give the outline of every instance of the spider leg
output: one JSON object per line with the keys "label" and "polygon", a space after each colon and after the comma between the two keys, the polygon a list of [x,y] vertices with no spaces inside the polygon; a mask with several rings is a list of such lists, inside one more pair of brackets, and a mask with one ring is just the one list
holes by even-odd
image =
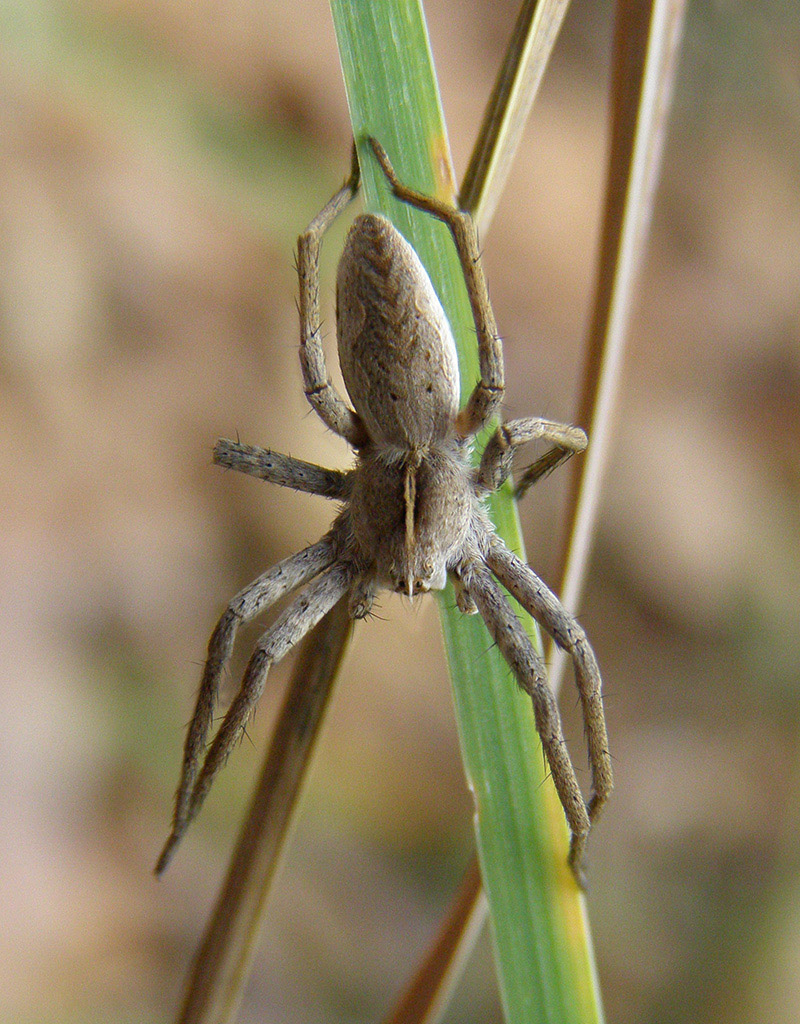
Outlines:
{"label": "spider leg", "polygon": [[572,659],[583,712],[592,782],[592,793],[588,806],[590,821],[595,820],[613,788],[613,778],[601,692],[601,679],[595,656],[582,628],[563,606],[557,598],[525,563],[510,551],[498,536],[492,536],[486,562],[498,579],[554,640]]}
{"label": "spider leg", "polygon": [[297,251],[297,268],[299,279],[299,305],[301,336],[300,358],[306,397],[323,422],[352,446],[358,448],[367,442],[366,431],[358,415],[347,405],[330,380],[321,341],[319,286],[319,255],[321,240],[324,233],[357,192],[359,184],[359,169],[354,146],[351,175],[347,182],[330,200],[299,237]]}
{"label": "spider leg", "polygon": [[243,734],[250,714],[263,692],[269,669],[290,651],[346,593],[353,579],[354,570],[346,564],[336,563],[306,587],[261,637],[247,666],[240,689],[230,706],[208,750],[201,770],[194,785],[187,810],[186,821],[187,826],[196,815],[215,777],[224,764],[230,751]]}
{"label": "spider leg", "polygon": [[348,601],[349,614],[351,619],[364,619],[371,613],[379,587],[373,572],[368,572],[357,575],[351,588]]}
{"label": "spider leg", "polygon": [[489,297],[481,261],[476,228],[470,215],[450,204],[407,187],[400,182],[384,149],[374,138],[370,138],[370,144],[395,196],[402,201],[433,216],[446,224],[452,234],[464,277],[478,339],[480,378],[467,403],[456,418],[456,428],[463,437],[476,434],[486,425],[499,406],[504,394],[504,372],[502,347]]}
{"label": "spider leg", "polygon": [[250,621],[277,601],[286,593],[296,589],[328,568],[336,558],[336,543],[332,534],[328,534],[321,541],[282,561],[262,575],[233,598],[218,622],[209,641],[207,657],[192,719],[186,736],[180,779],[177,792],[171,833],[156,866],[156,874],[160,874],[166,867],[176,846],[183,834],[193,813],[190,808],[201,759],[212,720],[222,673],[230,659],[237,631],[242,624]]}
{"label": "spider leg", "polygon": [[457,608],[465,615],[472,615],[477,613],[478,609],[474,602],[466,590],[460,578],[455,576],[452,579]]}
{"label": "spider leg", "polygon": [[557,703],[547,680],[544,664],[502,590],[478,554],[461,562],[454,573],[480,612],[490,633],[521,687],[532,699],[536,727],[553,780],[571,832],[569,862],[579,883],[583,885],[582,867],[586,841],[591,827],[590,816],[582,795],[564,740]]}
{"label": "spider leg", "polygon": [[219,439],[215,445],[213,459],[215,464],[254,476],[263,480],[300,491],[344,501],[349,495],[351,484],[351,473],[332,470],[266,449],[227,439]]}
{"label": "spider leg", "polygon": [[539,418],[523,418],[502,423],[489,440],[484,450],[477,476],[478,485],[490,491],[497,490],[510,474],[515,450],[522,445],[541,438],[553,446],[525,472],[515,490],[517,497],[522,497],[527,489],[541,477],[577,452],[583,451],[587,444],[586,434],[579,428]]}

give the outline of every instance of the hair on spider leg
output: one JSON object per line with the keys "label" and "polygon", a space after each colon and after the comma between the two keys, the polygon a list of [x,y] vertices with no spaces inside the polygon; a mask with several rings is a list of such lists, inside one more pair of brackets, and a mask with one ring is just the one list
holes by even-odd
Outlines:
{"label": "hair on spider leg", "polygon": [[[529,695],[544,754],[571,832],[569,862],[580,884],[584,848],[594,818],[611,791],[612,783],[597,663],[583,631],[531,569],[503,544],[486,514],[483,498],[508,478],[515,449],[541,438],[558,451],[533,464],[540,469],[564,460],[563,450],[581,451],[587,442],[582,430],[540,418],[502,421],[486,443],[477,471],[470,462],[470,443],[502,410],[506,386],[502,345],[486,287],[474,223],[466,212],[402,185],[382,147],[372,138],[371,147],[396,197],[446,224],[455,245],[472,311],[480,375],[465,403],[461,402],[457,351],[443,308],[415,251],[386,218],[368,212],[355,218],[345,241],[337,273],[336,327],[339,363],[348,398],[343,398],[330,379],[322,346],[319,289],[319,249],[325,231],[352,199],[357,187],[357,170],[298,238],[296,261],[299,283],[300,357],[304,395],[324,425],[351,446],[355,465],[345,473],[242,444],[219,441],[215,461],[277,484],[341,502],[332,525],[323,538],[267,570],[230,601],[210,639],[195,711],[188,730],[171,832],[156,868],[160,873],[203,802],[213,780],[246,728],[272,669],[338,602],[346,598],[351,618],[369,617],[379,591],[401,592],[415,610],[414,597],[454,581],[458,609],[482,615],[492,647],[498,648],[521,689]],[[586,803],[564,743],[560,716],[542,661],[503,590],[540,621],[544,631],[562,642],[573,663],[586,726],[592,791]],[[287,598],[291,599],[258,639],[238,689],[212,739],[215,704],[239,629]]]}
{"label": "hair on spider leg", "polygon": [[[478,656],[485,659],[491,652],[500,650],[499,646],[496,640],[489,635],[489,641],[488,645],[482,648]],[[508,671],[509,675],[513,678],[513,671],[509,667]]]}
{"label": "hair on spider leg", "polygon": [[[250,734],[250,726],[254,719],[256,712],[254,708],[250,717],[242,729],[241,733],[236,742],[235,746],[242,746],[246,741],[251,748],[255,749],[255,744]],[[225,754],[224,763],[226,764],[234,748],[233,744]]]}

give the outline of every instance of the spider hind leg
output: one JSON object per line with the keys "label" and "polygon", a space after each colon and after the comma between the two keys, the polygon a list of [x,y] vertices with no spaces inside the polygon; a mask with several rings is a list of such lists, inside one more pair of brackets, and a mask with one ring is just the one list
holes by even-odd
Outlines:
{"label": "spider hind leg", "polygon": [[304,389],[308,401],[325,425],[357,449],[368,441],[362,420],[350,407],[331,382],[321,341],[320,291],[319,284],[319,256],[322,236],[355,195],[359,186],[359,169],[354,149],[351,176],[345,184],[330,200],[299,237],[297,248],[297,268],[299,280],[299,305],[301,336],[300,357]]}

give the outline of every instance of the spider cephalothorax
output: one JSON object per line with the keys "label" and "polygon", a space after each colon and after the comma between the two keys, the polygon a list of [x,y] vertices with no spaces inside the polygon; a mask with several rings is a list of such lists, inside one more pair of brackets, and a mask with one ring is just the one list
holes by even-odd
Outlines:
{"label": "spider cephalothorax", "polygon": [[343,517],[352,532],[357,562],[368,577],[373,577],[377,586],[413,595],[420,592],[444,588],[452,562],[462,548],[475,510],[470,468],[463,450],[451,440],[433,445],[408,457],[388,458],[370,448],[358,458],[349,507]]}
{"label": "spider cephalothorax", "polygon": [[[292,488],[340,500],[344,505],[326,536],[270,569],[232,599],[212,635],[199,694],[187,737],[172,830],[156,870],[162,871],[245,725],[265,685],[267,673],[339,600],[346,599],[352,618],[365,617],[382,588],[413,595],[442,588],[452,578],[461,610],[480,613],[521,687],[532,697],[537,731],[571,831],[570,862],[579,878],[589,827],[612,788],[598,667],[583,630],[541,581],[497,536],[482,506],[482,498],[508,478],[515,448],[541,437],[552,446],[521,479],[517,493],[587,443],[582,430],[540,419],[520,419],[501,424],[488,442],[477,470],[470,465],[470,442],[498,410],[504,389],[502,351],[482,272],[474,227],[467,213],[402,186],[383,151],[373,139],[371,145],[396,197],[444,221],[451,230],[463,270],[479,340],[480,378],[461,412],[456,351],[446,316],[418,256],[386,218],[368,213],[357,217],[346,240],[337,277],[337,332],[340,363],[352,410],[330,382],[320,341],[318,254],[322,234],[358,189],[357,171],[298,239],[302,365],[305,393],[324,423],[348,442],[357,454],[354,468],[344,473],[229,440],[217,442],[216,463]],[[504,586],[572,658],[585,722],[592,781],[592,798],[585,804],[564,744],[559,715],[541,660],[503,592]],[[222,672],[229,660],[238,628],[296,589],[300,592],[257,643],[240,688],[210,745],[205,749]]]}

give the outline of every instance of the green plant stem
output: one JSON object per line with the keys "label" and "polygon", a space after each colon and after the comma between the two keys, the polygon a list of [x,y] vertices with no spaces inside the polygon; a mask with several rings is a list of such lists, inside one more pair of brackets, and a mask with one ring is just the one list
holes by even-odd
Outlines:
{"label": "green plant stem", "polygon": [[[615,397],[619,387],[626,317],[619,316],[630,304],[635,273],[619,273],[619,263],[636,265],[640,261],[658,170],[685,7],[685,0],[678,0],[652,10],[649,4],[622,2],[617,10],[611,93],[611,139],[608,176],[592,318],[583,377],[580,422],[590,427],[591,446],[587,458],[572,462],[574,477],[567,515],[569,541],[561,556],[561,592],[567,607],[574,610],[586,571],[605,457],[609,446]],[[472,862],[442,927],[388,1024],[428,1024],[438,1018],[438,1012],[474,940],[484,906],[478,866]],[[524,3],[490,101],[461,193],[461,204],[486,217],[496,203],[481,201],[484,190],[499,183],[491,169],[501,162],[488,154],[508,123],[519,125],[519,114],[504,109],[518,101],[512,84],[527,78],[517,65],[527,50],[528,34],[532,32],[531,4]],[[551,668],[550,681],[557,693],[566,663],[560,654]],[[621,252],[624,218],[637,229],[628,233],[628,252]],[[634,170],[634,147],[639,151],[638,176]],[[621,283],[628,287],[628,295],[620,296]]]}
{"label": "green plant stem", "polygon": [[[466,772],[476,802],[476,834],[482,873],[491,909],[500,991],[508,1021],[597,1021],[601,1016],[581,898],[566,864],[566,831],[562,812],[551,784],[546,778],[529,700],[518,690],[500,656],[492,649],[483,623],[458,613],[449,588],[440,604]],[[474,332],[458,263],[449,235],[427,217],[399,206],[390,198],[364,141],[371,134],[382,142],[404,183],[453,202],[452,170],[420,4],[395,0],[373,5],[354,0],[333,0],[332,5],[355,137],[360,150],[367,208],[388,214],[418,251],[445,306],[459,347],[464,397],[478,379]],[[514,550],[522,552],[515,507],[508,490],[494,496],[490,509],[499,532]]]}

